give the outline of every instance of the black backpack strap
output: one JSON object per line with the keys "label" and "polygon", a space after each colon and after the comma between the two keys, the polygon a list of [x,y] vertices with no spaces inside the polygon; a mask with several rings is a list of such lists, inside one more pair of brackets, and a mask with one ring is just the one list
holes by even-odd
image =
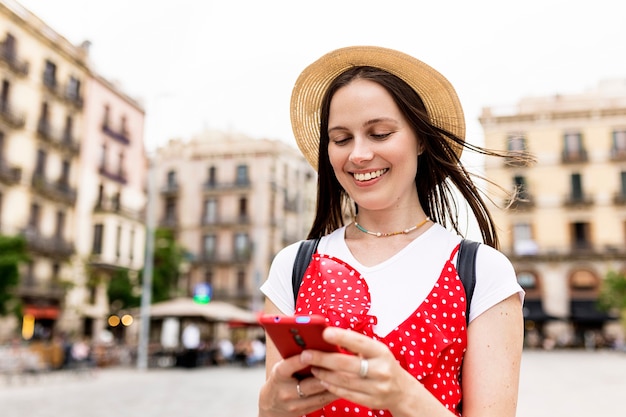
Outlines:
{"label": "black backpack strap", "polygon": [[460,244],[457,261],[456,269],[465,289],[466,297],[466,319],[469,324],[469,318],[470,306],[476,282],[476,254],[480,243],[466,239],[463,239]]}
{"label": "black backpack strap", "polygon": [[297,298],[300,286],[305,272],[316,250],[320,240],[320,238],[314,238],[303,241],[299,247],[293,266],[292,275],[292,286],[294,297],[294,303]]}

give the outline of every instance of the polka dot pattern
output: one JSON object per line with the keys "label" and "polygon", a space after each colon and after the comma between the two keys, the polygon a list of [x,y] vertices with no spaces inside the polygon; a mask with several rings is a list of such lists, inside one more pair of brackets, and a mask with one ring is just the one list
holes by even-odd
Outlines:
{"label": "polka dot pattern", "polygon": [[[458,247],[450,256],[432,290],[419,307],[402,323],[385,337],[379,337],[373,330],[377,318],[368,314],[371,303],[366,279],[348,264],[336,258],[316,253],[304,275],[296,304],[296,314],[320,314],[326,317],[327,322],[337,327],[353,329],[385,343],[393,353],[399,364],[424,385],[446,407],[460,417],[458,406],[461,400],[460,373],[463,356],[467,347],[465,309],[466,305],[464,289],[452,261]],[[321,409],[306,415],[306,417],[392,416],[388,410],[373,410],[340,398]]]}

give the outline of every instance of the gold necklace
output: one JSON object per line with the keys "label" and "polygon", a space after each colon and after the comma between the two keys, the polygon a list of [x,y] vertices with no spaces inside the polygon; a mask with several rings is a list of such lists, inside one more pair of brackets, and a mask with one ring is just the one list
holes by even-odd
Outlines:
{"label": "gold necklace", "polygon": [[358,223],[355,216],[354,223],[356,228],[362,232],[373,236],[380,237],[386,237],[403,234],[407,234],[417,229],[423,225],[430,220],[428,216],[422,221],[415,225],[409,228],[405,229],[401,231],[388,233],[378,232],[373,232],[366,229]]}

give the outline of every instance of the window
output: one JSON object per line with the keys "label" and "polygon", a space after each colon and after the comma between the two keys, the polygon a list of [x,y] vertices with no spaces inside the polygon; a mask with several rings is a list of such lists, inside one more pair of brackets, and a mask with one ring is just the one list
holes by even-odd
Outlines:
{"label": "window", "polygon": [[73,142],[72,141],[73,121],[73,120],[72,116],[68,115],[65,121],[65,125],[63,134],[63,138],[64,142],[69,143]]}
{"label": "window", "polygon": [[241,197],[239,200],[239,218],[244,220],[247,216],[247,206],[248,206],[246,197]]}
{"label": "window", "polygon": [[0,161],[2,161],[4,160],[4,156],[5,140],[4,132],[0,131]]}
{"label": "window", "polygon": [[573,202],[582,202],[584,198],[583,191],[581,174],[577,173],[573,173],[575,174],[571,174],[571,180],[570,178],[571,186],[571,198]]}
{"label": "window", "polygon": [[248,176],[248,166],[246,165],[239,165],[238,167],[237,165],[236,180],[236,184],[239,185],[246,185],[249,183]]}
{"label": "window", "polygon": [[168,224],[172,224],[176,222],[176,199],[174,198],[167,198],[165,201],[165,219]]}
{"label": "window", "polygon": [[620,196],[622,197],[626,197],[626,171],[622,171],[620,174]]}
{"label": "window", "polygon": [[562,158],[563,162],[576,162],[587,161],[586,152],[583,146],[582,140],[582,134],[579,132],[569,132],[564,134],[564,142],[563,153]]}
{"label": "window", "polygon": [[55,237],[58,239],[63,239],[63,232],[65,227],[65,223],[66,217],[65,212],[61,211],[57,211],[56,216],[56,222]]}
{"label": "window", "polygon": [[533,239],[532,229],[531,224],[527,223],[517,223],[513,225],[513,248],[516,255],[534,255],[538,253],[538,249],[537,245]]}
{"label": "window", "polygon": [[2,87],[0,103],[0,113],[8,113],[10,109],[9,108],[9,104],[8,100],[9,100],[10,85],[9,81],[3,79],[2,83]]}
{"label": "window", "polygon": [[207,185],[211,186],[215,186],[216,184],[216,167],[213,166],[209,168],[208,172]]}
{"label": "window", "polygon": [[15,61],[16,59],[16,41],[15,37],[11,34],[7,32],[4,42],[4,55],[7,61]]}
{"label": "window", "polygon": [[174,171],[168,171],[167,174],[166,178],[167,188],[170,189],[175,189],[177,184],[176,177],[176,172]]}
{"label": "window", "polygon": [[39,204],[35,203],[32,203],[30,208],[29,219],[28,223],[29,229],[31,229],[36,232],[38,229],[39,225],[41,208]]}
{"label": "window", "polygon": [[585,222],[576,222],[571,224],[572,246],[572,250],[586,250],[591,248],[590,231],[590,227],[589,223]]}
{"label": "window", "polygon": [[512,152],[519,151],[526,151],[526,140],[525,136],[521,133],[510,133],[507,138],[507,150]]}
{"label": "window", "polygon": [[521,287],[525,290],[537,289],[538,284],[535,274],[528,272],[521,272],[517,274],[517,280]]}
{"label": "window", "polygon": [[121,253],[121,247],[122,231],[122,227],[118,225],[116,229],[116,233],[115,250],[115,254],[116,258],[119,258]]}
{"label": "window", "polygon": [[237,286],[237,292],[240,294],[244,293],[246,289],[246,278],[245,271],[241,269],[240,268],[237,272],[236,284]]}
{"label": "window", "polygon": [[133,229],[131,229],[129,239],[129,260],[133,262],[134,256],[135,236],[135,230]]}
{"label": "window", "polygon": [[39,133],[46,137],[50,136],[49,110],[48,102],[43,102],[41,106],[41,113],[40,118],[38,124],[38,133]]}
{"label": "window", "polygon": [[55,64],[48,60],[46,60],[45,65],[43,77],[43,81],[46,86],[51,88],[55,88],[57,83],[56,80],[56,71],[57,69]]}
{"label": "window", "polygon": [[516,194],[516,198],[519,199],[523,200],[528,199],[528,191],[526,182],[526,178],[523,176],[516,175],[515,177],[514,175],[514,185]]}
{"label": "window", "polygon": [[204,201],[204,224],[213,224],[217,223],[217,201],[215,198],[211,198]]}
{"label": "window", "polygon": [[67,188],[69,186],[70,168],[71,168],[70,161],[66,160],[62,160],[62,170],[59,182],[60,185]]}
{"label": "window", "polygon": [[98,188],[98,190],[96,206],[97,207],[101,208],[103,206],[104,196],[104,188],[103,184],[100,184]]}
{"label": "window", "polygon": [[47,157],[47,153],[42,149],[38,149],[36,158],[35,175],[40,177],[45,175],[45,170]]}
{"label": "window", "polygon": [[98,255],[102,253],[103,233],[103,224],[95,224],[94,226],[93,245],[92,249],[92,253]]}
{"label": "window", "polygon": [[621,129],[617,129],[613,131],[612,136],[612,144],[611,155],[613,158],[620,159],[626,158],[626,128]]}
{"label": "window", "polygon": [[235,253],[237,257],[246,257],[249,253],[249,241],[247,233],[237,233],[235,236]]}
{"label": "window", "polygon": [[128,138],[127,124],[127,120],[125,116],[122,116],[121,119],[120,133],[125,137],[123,138]]}
{"label": "window", "polygon": [[104,108],[103,122],[103,126],[104,128],[108,128],[110,123],[110,107],[107,105],[105,105]]}
{"label": "window", "polygon": [[212,270],[206,270],[204,276],[205,274],[205,283],[211,286],[213,285],[214,275]]}
{"label": "window", "polygon": [[203,237],[203,241],[202,246],[203,254],[208,258],[212,258],[215,256],[216,252],[216,236],[212,234],[208,235],[204,235]]}
{"label": "window", "polygon": [[67,98],[74,101],[79,100],[80,96],[80,81],[75,77],[71,76],[68,83],[66,92]]}

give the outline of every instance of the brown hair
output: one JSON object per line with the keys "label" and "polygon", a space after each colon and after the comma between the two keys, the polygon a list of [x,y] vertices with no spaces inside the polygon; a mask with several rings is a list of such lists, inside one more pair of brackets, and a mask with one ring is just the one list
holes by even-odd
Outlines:
{"label": "brown hair", "polygon": [[420,202],[428,217],[447,228],[449,222],[457,233],[462,235],[458,222],[459,212],[453,189],[454,186],[467,202],[477,221],[484,243],[495,248],[500,247],[495,225],[479,190],[472,180],[472,176],[461,163],[451,144],[457,144],[462,147],[485,155],[496,156],[506,156],[503,153],[468,144],[463,139],[433,125],[421,98],[410,86],[399,78],[381,69],[365,66],[358,66],[344,72],[331,83],[323,99],[320,111],[321,121],[318,170],[317,200],[316,215],[308,237],[320,237],[331,232],[344,225],[343,217],[349,197],[338,181],[331,166],[328,153],[329,138],[328,133],[328,123],[331,99],[338,90],[357,79],[364,79],[375,82],[388,91],[415,133],[420,138],[423,151],[418,157],[418,167],[415,179],[415,183]]}

